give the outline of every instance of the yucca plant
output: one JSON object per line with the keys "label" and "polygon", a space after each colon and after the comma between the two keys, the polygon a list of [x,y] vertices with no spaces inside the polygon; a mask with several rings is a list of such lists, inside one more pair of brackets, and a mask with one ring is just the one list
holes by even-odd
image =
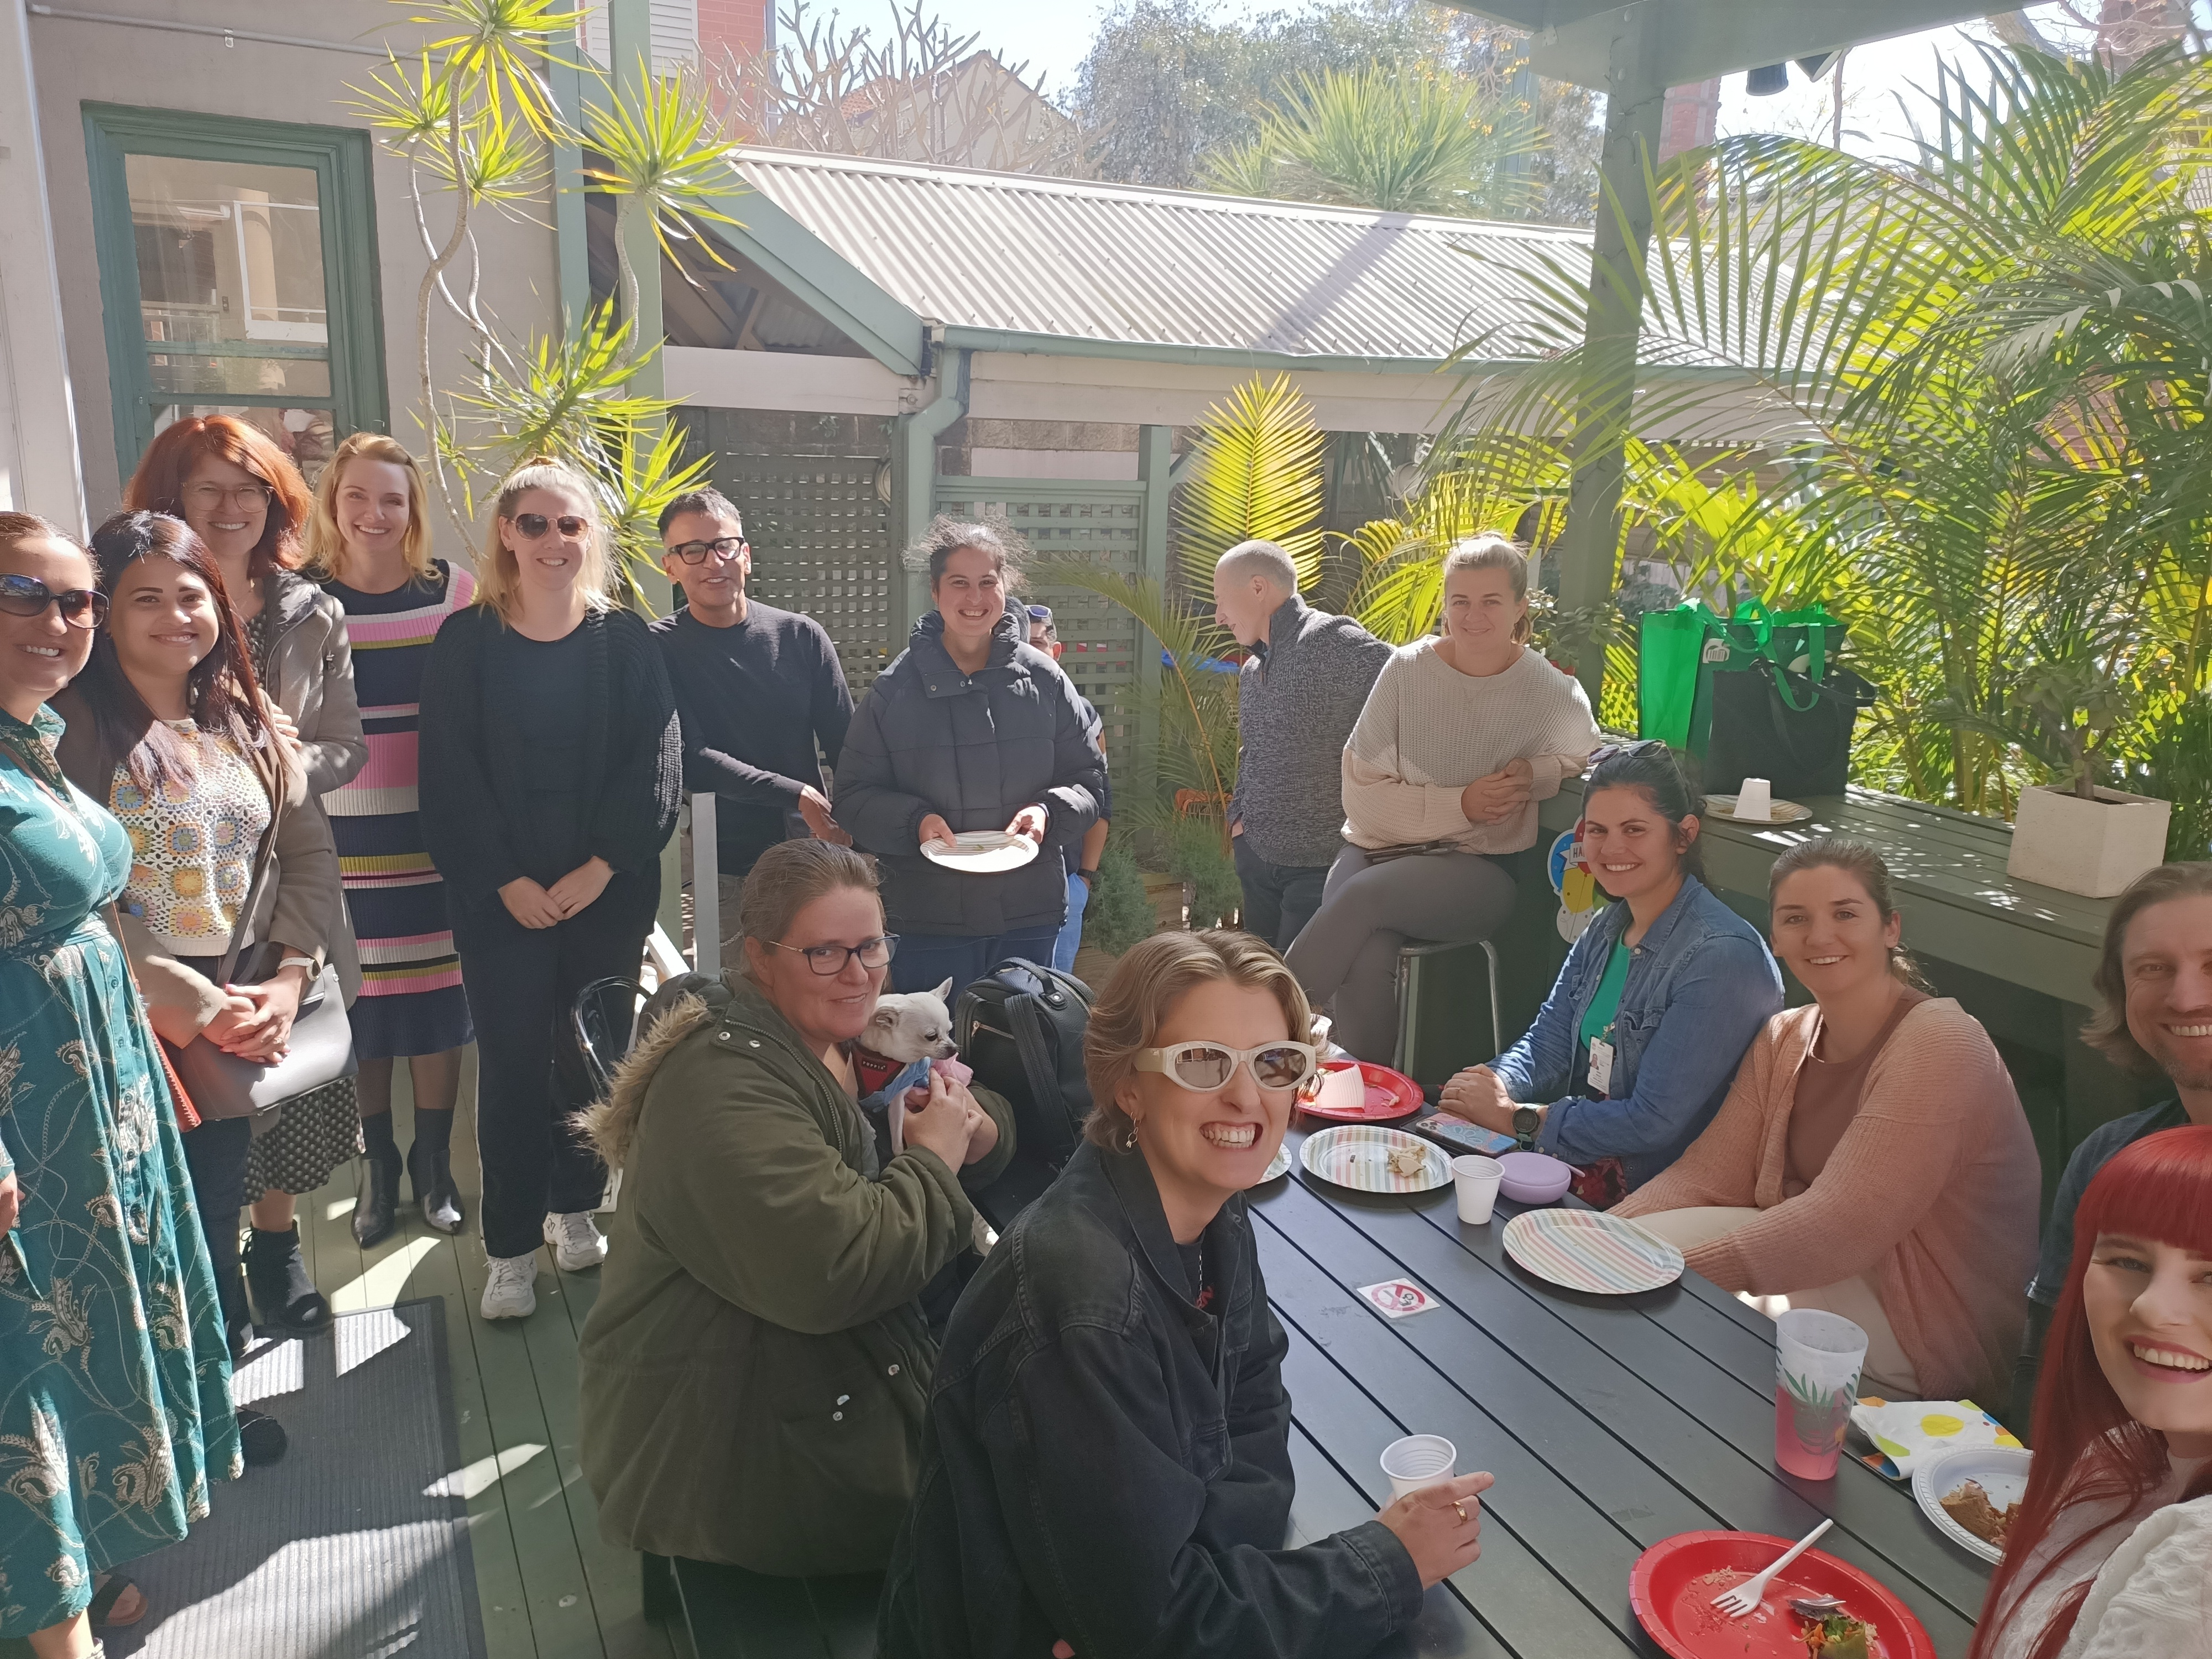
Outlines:
{"label": "yucca plant", "polygon": [[1258,137],[1207,161],[1207,183],[1213,189],[1243,194],[1407,212],[1510,218],[1525,217],[1537,193],[1534,179],[1508,164],[1541,148],[1528,103],[1480,80],[1440,73],[1434,67],[1374,62],[1355,70],[1304,76],[1264,118]]}
{"label": "yucca plant", "polygon": [[[440,33],[408,61],[393,55],[352,93],[353,106],[406,167],[413,216],[426,262],[414,316],[418,418],[430,447],[430,484],[457,533],[469,540],[480,494],[523,458],[546,453],[569,462],[593,480],[618,550],[621,580],[641,599],[635,568],[658,565],[651,521],[667,500],[705,475],[705,461],[686,465],[665,420],[674,402],[635,391],[635,378],[659,347],[636,329],[638,284],[625,238],[617,236],[622,305],[592,307],[574,331],[511,338],[480,304],[476,218],[487,210],[536,219],[549,207],[556,152],[577,146],[593,158],[583,175],[617,200],[620,223],[647,213],[661,248],[688,241],[716,258],[702,222],[729,220],[719,203],[736,187],[710,106],[687,78],[656,79],[641,65],[630,95],[618,95],[605,72],[580,57],[575,36],[583,12],[553,0],[393,0]],[[468,331],[467,384],[441,397],[432,375],[432,325],[442,310]],[[556,105],[547,71],[555,63],[579,67],[589,88],[574,125]],[[432,229],[441,198],[452,204],[442,236]]]}
{"label": "yucca plant", "polygon": [[[1856,757],[1863,780],[1998,812],[2051,764],[2000,733],[2020,665],[2095,657],[2108,675],[2179,674],[2186,690],[2204,684],[2212,460],[2203,416],[2212,343],[2202,295],[2211,270],[2196,207],[2212,133],[2212,65],[2170,53],[2129,69],[1985,51],[1986,87],[1955,67],[1939,76],[1936,116],[1911,161],[1875,163],[1800,140],[1736,139],[1645,173],[1656,228],[1646,258],[1611,302],[1642,309],[1642,368],[1633,399],[1621,353],[1582,347],[1590,275],[1579,258],[1524,252],[1511,257],[1533,301],[1512,342],[1486,338],[1483,353],[1525,358],[1533,368],[1468,414],[1465,439],[1540,437],[1579,456],[1597,455],[1632,431],[1668,430],[1686,445],[1741,443],[1748,421],[1760,426],[1765,469],[1789,483],[1760,489],[1704,574],[1823,598],[1848,623],[1860,671],[1887,690]],[[2141,752],[2140,720],[2115,738],[2122,752]]]}

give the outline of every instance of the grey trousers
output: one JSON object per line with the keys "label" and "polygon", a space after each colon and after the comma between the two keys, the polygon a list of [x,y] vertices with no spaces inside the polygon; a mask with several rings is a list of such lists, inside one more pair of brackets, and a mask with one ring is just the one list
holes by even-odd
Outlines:
{"label": "grey trousers", "polygon": [[1487,938],[1510,915],[1516,880],[1504,861],[1483,854],[1455,853],[1410,855],[1372,864],[1364,850],[1347,844],[1331,866],[1321,907],[1292,944],[1285,958],[1317,1008],[1327,1003],[1334,1021],[1332,1039],[1361,1060],[1388,1065],[1394,1059],[1399,1027],[1397,966],[1400,950],[1409,941],[1470,942]]}

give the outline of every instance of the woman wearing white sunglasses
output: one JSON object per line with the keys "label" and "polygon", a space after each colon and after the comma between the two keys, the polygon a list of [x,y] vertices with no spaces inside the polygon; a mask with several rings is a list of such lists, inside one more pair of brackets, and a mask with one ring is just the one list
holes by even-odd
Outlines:
{"label": "woman wearing white sunglasses", "polygon": [[1096,1110],[1060,1180],[1018,1218],[965,1291],[945,1334],[925,1428],[921,1480],[888,1572],[878,1639],[886,1659],[1143,1652],[1351,1656],[1365,1652],[1416,1618],[1425,1590],[1477,1557],[1483,1473],[1398,1498],[1374,1520],[1297,1550],[1283,1549],[1293,1491],[1282,1328],[1269,1308],[1242,1193],[1262,1176],[1317,1060],[1305,994],[1277,956],[1253,936],[1228,931],[1156,934],[1124,955],[1090,1019],[1085,1056]]}

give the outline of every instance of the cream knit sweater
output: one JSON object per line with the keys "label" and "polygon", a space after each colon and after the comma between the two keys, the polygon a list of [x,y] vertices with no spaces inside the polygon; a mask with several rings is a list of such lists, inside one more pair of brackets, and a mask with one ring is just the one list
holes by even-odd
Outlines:
{"label": "cream knit sweater", "polygon": [[[1504,672],[1483,678],[1462,674],[1437,656],[1436,638],[1401,647],[1382,669],[1343,753],[1342,780],[1346,838],[1357,847],[1376,848],[1447,840],[1474,854],[1512,854],[1535,844],[1538,802],[1555,795],[1564,778],[1579,773],[1601,739],[1582,685],[1528,647]],[[1530,799],[1517,813],[1498,823],[1472,823],[1460,809],[1464,787],[1523,757],[1534,769]]]}

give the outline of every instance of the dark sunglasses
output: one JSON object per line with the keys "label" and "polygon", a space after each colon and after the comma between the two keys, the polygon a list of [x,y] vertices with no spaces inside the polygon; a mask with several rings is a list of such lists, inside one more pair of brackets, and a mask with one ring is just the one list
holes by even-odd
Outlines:
{"label": "dark sunglasses", "polygon": [[556,519],[550,519],[544,514],[526,513],[515,515],[510,520],[526,539],[535,540],[544,538],[550,530],[556,527],[563,537],[580,538],[586,533],[590,526],[590,520],[579,515],[562,515]]}
{"label": "dark sunglasses", "polygon": [[65,623],[88,630],[101,627],[109,614],[109,596],[93,588],[52,592],[41,580],[17,574],[0,575],[0,612],[25,618],[40,617],[50,604],[57,606]]}
{"label": "dark sunglasses", "polygon": [[1635,757],[1651,750],[1668,751],[1669,746],[1664,739],[1641,739],[1626,743],[1601,744],[1591,756],[1588,763],[1589,771],[1594,774],[1598,767],[1611,759],[1619,757]]}
{"label": "dark sunglasses", "polygon": [[699,565],[711,554],[725,561],[733,558],[748,549],[744,538],[720,538],[711,541],[693,541],[668,548],[668,552],[688,565]]}

